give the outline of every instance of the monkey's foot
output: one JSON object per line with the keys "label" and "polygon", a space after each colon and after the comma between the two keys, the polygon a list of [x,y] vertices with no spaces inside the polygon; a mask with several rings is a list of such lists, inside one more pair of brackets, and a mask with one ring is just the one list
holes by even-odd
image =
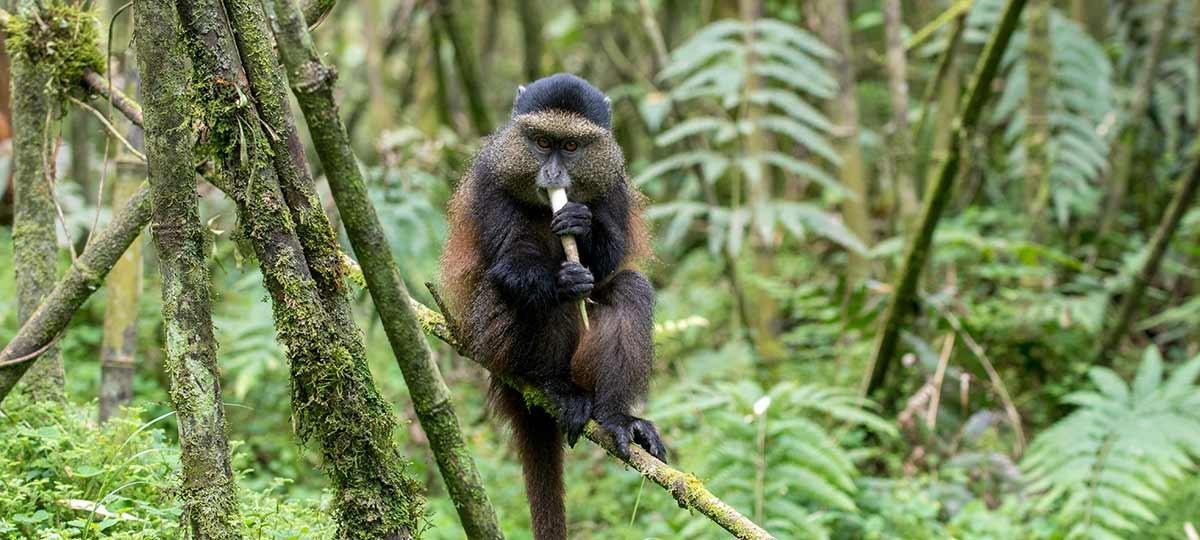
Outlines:
{"label": "monkey's foot", "polygon": [[629,445],[631,441],[641,446],[649,453],[661,461],[666,462],[666,451],[656,427],[650,421],[630,415],[616,414],[598,421],[601,425],[612,434],[620,457],[628,459],[629,455]]}
{"label": "monkey's foot", "polygon": [[585,425],[591,417],[592,409],[592,397],[581,390],[573,386],[569,388],[563,388],[547,389],[547,396],[553,401],[559,412],[559,419],[560,428],[566,435],[569,446],[574,447],[583,432]]}

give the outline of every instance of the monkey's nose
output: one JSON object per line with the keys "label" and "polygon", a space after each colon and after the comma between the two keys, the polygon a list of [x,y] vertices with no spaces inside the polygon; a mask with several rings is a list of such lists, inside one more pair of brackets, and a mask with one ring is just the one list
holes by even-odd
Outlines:
{"label": "monkey's nose", "polygon": [[536,183],[538,187],[543,189],[552,188],[561,188],[565,189],[570,187],[571,181],[569,174],[557,156],[552,156],[543,163],[538,172],[536,179]]}

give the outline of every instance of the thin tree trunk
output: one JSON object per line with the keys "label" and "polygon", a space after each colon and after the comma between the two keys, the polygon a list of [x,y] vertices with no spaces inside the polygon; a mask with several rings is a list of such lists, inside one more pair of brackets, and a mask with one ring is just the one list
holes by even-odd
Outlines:
{"label": "thin tree trunk", "polygon": [[957,112],[960,96],[959,65],[958,54],[961,50],[967,11],[963,10],[954,20],[946,48],[941,57],[933,79],[929,83],[924,94],[922,112],[912,134],[920,143],[914,178],[918,194],[923,194],[928,171],[940,169],[941,164],[945,162],[953,129],[938,129],[929,137],[925,132],[929,123],[931,106],[936,100],[936,115],[934,119],[934,126],[951,126]]}
{"label": "thin tree trunk", "polygon": [[[962,146],[978,122],[982,108],[991,93],[991,87],[1001,60],[1026,4],[1025,0],[1009,0],[1004,12],[977,64],[974,76],[954,126],[948,155],[925,195],[921,213],[905,248],[900,269],[881,324],[864,391],[868,396],[885,388],[887,376],[897,351],[901,328],[917,298],[916,289],[923,268],[930,254],[933,234],[949,199],[962,157]],[[880,401],[887,408],[892,407],[891,398]],[[887,393],[889,398],[896,391],[894,383]]]}
{"label": "thin tree trunk", "polygon": [[93,126],[95,122],[87,111],[77,110],[68,115],[70,130],[67,135],[70,145],[70,157],[68,174],[71,179],[79,185],[88,204],[94,206],[100,204],[100,198],[93,183],[95,179],[90,171],[91,151],[90,136],[93,135]]}
{"label": "thin tree trunk", "polygon": [[521,21],[522,29],[524,60],[524,73],[527,81],[534,81],[541,77],[542,39],[542,23],[540,11],[534,4],[534,0],[516,0],[519,17]]}
{"label": "thin tree trunk", "polygon": [[[138,305],[142,286],[142,252],[139,240],[135,239],[108,275],[104,322],[100,356],[101,362],[99,401],[99,416],[101,423],[117,414],[121,407],[131,404],[133,395],[132,388],[137,340]],[[114,215],[142,186],[139,178],[145,176],[145,168],[141,163],[131,164],[117,164],[118,173],[114,179],[111,198]],[[142,138],[131,134],[130,140]],[[191,179],[194,185],[194,172]]]}
{"label": "thin tree trunk", "polygon": [[434,104],[437,117],[440,124],[446,126],[453,126],[453,120],[450,113],[449,90],[448,78],[443,59],[443,41],[442,32],[438,23],[429,25],[431,46],[430,50],[432,67],[434,74],[436,88],[434,94]]}
{"label": "thin tree trunk", "polygon": [[1139,64],[1140,68],[1134,86],[1133,97],[1124,124],[1124,128],[1120,136],[1114,139],[1115,151],[1112,171],[1103,213],[1096,236],[1102,237],[1111,232],[1119,218],[1126,193],[1130,184],[1135,153],[1155,82],[1155,74],[1163,56],[1164,46],[1169,37],[1171,15],[1174,10],[1174,0],[1167,0],[1158,6],[1159,11],[1150,28],[1150,39],[1145,59]]}
{"label": "thin tree trunk", "polygon": [[503,538],[495,512],[487,496],[453,410],[451,398],[408,301],[409,296],[370,198],[346,131],[339,117],[334,95],[334,71],[323,64],[291,0],[274,0],[279,48],[292,88],[303,112],[328,178],[331,190],[392,348],[410,391],[419,422],[425,431],[447,487],[468,537],[474,539]]}
{"label": "thin tree trunk", "polygon": [[[1170,203],[1150,242],[1146,256],[1128,289],[1124,293],[1113,324],[1104,334],[1094,363],[1098,365],[1111,365],[1112,357],[1131,326],[1146,289],[1154,278],[1165,254],[1166,250],[1182,219],[1194,200],[1200,185],[1200,144],[1196,144],[1190,154],[1193,161],[1189,175],[1180,181],[1178,191]],[[1196,61],[1200,65],[1200,55]],[[1199,15],[1196,22],[1200,23]]]}
{"label": "thin tree trunk", "polygon": [[448,38],[454,50],[455,64],[467,102],[470,120],[478,135],[488,135],[493,127],[486,101],[483,95],[483,83],[481,79],[479,67],[476,61],[477,53],[474,49],[468,31],[462,27],[460,18],[456,12],[459,8],[459,3],[453,0],[437,0],[435,8],[435,16],[442,32]]}
{"label": "thin tree trunk", "polygon": [[[171,380],[170,396],[178,417],[182,475],[183,520],[194,539],[229,540],[242,538],[242,529],[220,388],[210,304],[210,281],[204,246],[204,230],[200,221],[191,133],[178,127],[186,124],[186,103],[178,98],[188,89],[188,67],[177,46],[179,22],[173,6],[167,0],[138,0],[133,7],[138,68],[145,81],[143,94],[146,105],[147,149],[153,208],[154,238],[162,281],[162,307],[166,338],[165,369]],[[110,288],[109,301],[111,306],[114,290]]]}
{"label": "thin tree trunk", "polygon": [[[405,463],[392,437],[396,423],[391,408],[378,392],[367,365],[361,332],[341,319],[340,310],[330,310],[315,280],[341,276],[336,269],[324,268],[314,277],[271,161],[268,139],[286,136],[282,131],[266,134],[261,123],[279,125],[267,113],[280,104],[263,103],[279,96],[267,89],[251,89],[238,69],[239,53],[222,8],[215,0],[181,0],[177,1],[196,80],[205,91],[204,120],[212,136],[232,137],[226,141],[207,141],[216,158],[219,174],[226,175],[245,235],[253,244],[273,307],[277,333],[291,359],[293,419],[300,441],[318,440],[324,468],[336,493],[333,504],[339,539],[365,540],[411,538],[423,520],[424,508],[419,485],[404,473]],[[239,39],[252,46],[240,56],[273,68],[278,64],[269,60],[270,40],[265,30],[260,4],[255,0],[231,0],[228,7],[238,26]],[[217,104],[236,103],[250,94],[260,98],[256,106],[229,109]],[[345,290],[339,278],[324,294],[337,294]]]}
{"label": "thin tree trunk", "polygon": [[1027,223],[1030,237],[1038,238],[1042,229],[1042,217],[1050,198],[1050,169],[1049,143],[1051,135],[1049,113],[1049,94],[1053,80],[1053,72],[1050,29],[1050,0],[1031,0],[1027,18],[1026,47],[1025,54],[1028,83],[1026,106],[1025,148],[1026,152],[1023,197],[1029,212]]}
{"label": "thin tree trunk", "polygon": [[[817,4],[819,20],[813,21],[823,39],[838,55],[831,66],[838,83],[838,91],[830,106],[830,116],[837,128],[837,144],[842,161],[839,171],[842,183],[856,197],[843,201],[843,212],[846,225],[865,245],[870,246],[874,243],[869,214],[870,201],[858,133],[859,116],[855,90],[855,78],[847,2],[840,0],[820,0]],[[869,274],[869,265],[862,255],[850,251],[848,255],[847,279],[855,285]]]}
{"label": "thin tree trunk", "polygon": [[907,68],[906,53],[902,36],[903,23],[900,0],[885,0],[883,6],[887,47],[886,59],[891,101],[891,116],[893,168],[895,199],[897,203],[899,230],[903,230],[919,207],[913,176],[913,151],[912,134],[908,123],[909,105],[909,88],[907,80]]}
{"label": "thin tree trunk", "polygon": [[[54,178],[53,142],[47,132],[55,105],[48,91],[51,80],[50,69],[33,63],[30,53],[17,49],[11,49],[12,59],[14,208],[13,231],[13,261],[16,274],[18,323],[26,323],[51,290],[57,273],[58,257],[55,202],[50,188]],[[22,387],[33,399],[65,399],[65,377],[61,355],[57,346],[51,344],[32,365],[24,364],[0,369],[0,389],[9,381],[16,382],[27,369],[30,373]],[[37,8],[33,1],[22,1],[19,17],[31,17]]]}

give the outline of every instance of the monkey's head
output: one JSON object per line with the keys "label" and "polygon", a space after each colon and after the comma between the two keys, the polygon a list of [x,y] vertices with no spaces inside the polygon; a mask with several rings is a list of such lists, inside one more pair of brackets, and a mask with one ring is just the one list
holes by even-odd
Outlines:
{"label": "monkey's head", "polygon": [[599,90],[583,79],[569,74],[555,74],[519,88],[514,104],[511,121],[499,131],[484,151],[483,156],[507,191],[519,200],[534,204],[548,205],[546,188],[565,188],[571,201],[586,202],[604,195],[625,179],[625,165],[621,150],[611,131],[611,101]]}

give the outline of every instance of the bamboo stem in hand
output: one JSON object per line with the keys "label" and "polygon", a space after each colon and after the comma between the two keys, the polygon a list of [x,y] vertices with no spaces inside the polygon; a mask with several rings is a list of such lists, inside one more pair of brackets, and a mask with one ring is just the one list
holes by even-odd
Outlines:
{"label": "bamboo stem in hand", "polygon": [[[561,210],[568,202],[566,191],[562,188],[547,188],[547,192],[549,197],[552,210],[555,213]],[[579,263],[580,259],[576,239],[571,235],[565,235],[560,238],[567,260],[572,262]],[[586,299],[580,299],[579,306],[584,328],[585,330],[590,328],[586,307]]]}

